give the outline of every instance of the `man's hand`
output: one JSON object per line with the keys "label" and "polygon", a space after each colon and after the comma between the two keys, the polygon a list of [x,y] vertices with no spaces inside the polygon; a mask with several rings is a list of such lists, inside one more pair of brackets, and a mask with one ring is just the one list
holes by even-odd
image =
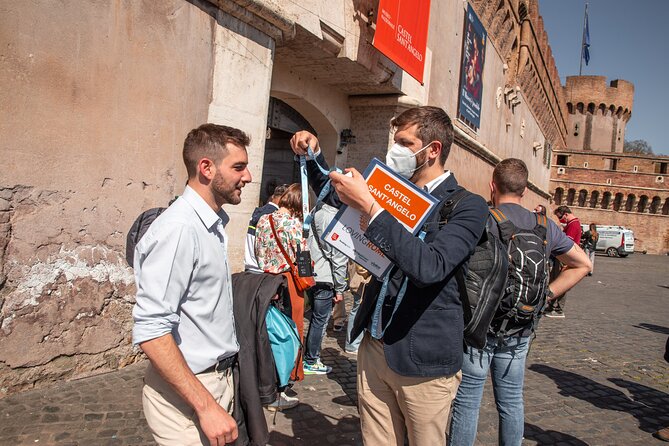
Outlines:
{"label": "man's hand", "polygon": [[233,418],[219,405],[211,394],[191,371],[171,334],[167,334],[157,338],[141,343],[140,346],[147,356],[156,370],[186,403],[193,408],[198,417],[201,429],[208,438],[212,446],[223,445],[233,442],[238,437],[237,425]]}
{"label": "man's hand", "polygon": [[360,173],[355,168],[350,168],[345,171],[351,175],[346,175],[335,172],[331,172],[329,176],[342,202],[354,208],[371,217],[380,207],[370,192],[368,186]]}
{"label": "man's hand", "polygon": [[208,439],[212,446],[222,446],[226,444],[232,443],[238,438],[238,429],[235,420],[219,405],[214,401],[211,406],[197,413],[201,429]]}
{"label": "man's hand", "polygon": [[320,149],[318,140],[316,136],[307,131],[299,131],[294,134],[290,141],[291,147],[295,154],[299,156],[307,156],[307,147],[311,147],[314,154],[318,153]]}
{"label": "man's hand", "polygon": [[340,293],[336,293],[333,299],[333,302],[336,303],[342,302],[344,298],[343,294]]}

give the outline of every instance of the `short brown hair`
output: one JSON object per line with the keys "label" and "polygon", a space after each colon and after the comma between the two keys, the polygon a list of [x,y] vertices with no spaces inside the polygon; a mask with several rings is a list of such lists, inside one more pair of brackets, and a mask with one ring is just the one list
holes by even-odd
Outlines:
{"label": "short brown hair", "polygon": [[417,125],[417,135],[425,145],[433,141],[441,141],[442,147],[440,158],[441,165],[445,164],[448,157],[453,140],[453,126],[450,118],[442,108],[431,106],[422,106],[409,109],[399,115],[391,120],[391,126],[395,129],[408,126]]}
{"label": "short brown hair", "polygon": [[291,215],[300,219],[301,220],[303,219],[302,208],[302,199],[301,184],[297,183],[293,183],[288,187],[280,198],[278,204],[281,207],[285,207],[290,211]]}
{"label": "short brown hair", "polygon": [[563,205],[561,205],[554,210],[554,214],[559,218],[561,218],[566,214],[570,214],[572,213],[571,209],[567,206]]}
{"label": "short brown hair", "polygon": [[494,184],[501,194],[513,194],[521,197],[527,187],[528,177],[528,170],[526,165],[522,160],[514,158],[508,158],[498,163],[493,172],[492,179]]}
{"label": "short brown hair", "polygon": [[239,146],[245,148],[249,145],[250,139],[247,134],[238,129],[222,125],[208,123],[202,125],[195,129],[191,130],[184,141],[183,152],[183,158],[189,178],[194,178],[197,173],[197,165],[200,160],[207,157],[217,164],[227,155],[226,143],[231,143]]}

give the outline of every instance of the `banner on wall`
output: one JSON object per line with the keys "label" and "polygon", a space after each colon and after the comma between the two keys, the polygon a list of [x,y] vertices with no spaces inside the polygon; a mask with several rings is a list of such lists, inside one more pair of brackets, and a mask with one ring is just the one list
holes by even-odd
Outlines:
{"label": "banner on wall", "polygon": [[430,10],[430,0],[380,0],[378,10],[373,46],[422,84],[423,80]]}
{"label": "banner on wall", "polygon": [[483,87],[482,77],[486,50],[487,32],[470,5],[468,5],[463,36],[463,53],[461,71],[458,110],[458,118],[474,130],[480,129],[481,102]]}

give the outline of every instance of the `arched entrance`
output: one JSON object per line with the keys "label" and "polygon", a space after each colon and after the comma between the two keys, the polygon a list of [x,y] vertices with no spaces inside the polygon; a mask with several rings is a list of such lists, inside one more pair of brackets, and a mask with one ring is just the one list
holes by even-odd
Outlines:
{"label": "arched entrance", "polygon": [[318,135],[311,125],[301,114],[284,102],[278,99],[270,97],[267,122],[267,133],[260,192],[260,204],[266,203],[269,197],[277,185],[294,183],[300,181],[299,166],[294,159],[294,154],[290,147],[290,139],[295,132],[301,130],[307,130],[316,135]]}

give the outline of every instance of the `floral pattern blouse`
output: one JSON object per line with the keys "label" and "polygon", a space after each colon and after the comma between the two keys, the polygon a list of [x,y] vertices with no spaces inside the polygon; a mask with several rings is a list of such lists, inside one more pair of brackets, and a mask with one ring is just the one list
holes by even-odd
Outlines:
{"label": "floral pattern blouse", "polygon": [[288,271],[290,267],[276,242],[270,225],[269,216],[272,215],[276,231],[286,252],[293,263],[296,259],[297,247],[299,246],[301,251],[307,250],[307,241],[302,238],[302,222],[297,218],[290,215],[287,211],[277,210],[271,214],[262,216],[259,220],[256,226],[256,231],[255,252],[258,262],[259,268],[265,272],[275,274]]}

